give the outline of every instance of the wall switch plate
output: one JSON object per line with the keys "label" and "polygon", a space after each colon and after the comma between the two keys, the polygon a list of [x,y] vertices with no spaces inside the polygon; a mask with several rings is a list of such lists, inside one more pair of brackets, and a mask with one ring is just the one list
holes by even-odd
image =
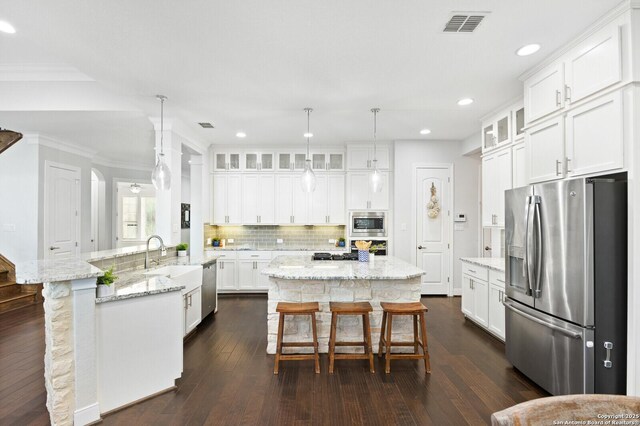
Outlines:
{"label": "wall switch plate", "polygon": [[207,238],[206,243],[207,245],[211,245],[212,244],[212,240],[211,238]]}
{"label": "wall switch plate", "polygon": [[227,243],[234,243],[234,239],[227,239]]}
{"label": "wall switch plate", "polygon": [[333,244],[335,244],[336,240],[334,239],[330,239],[329,238],[328,243]]}
{"label": "wall switch plate", "polygon": [[279,238],[276,240],[277,245],[278,244],[283,244],[284,240]]}

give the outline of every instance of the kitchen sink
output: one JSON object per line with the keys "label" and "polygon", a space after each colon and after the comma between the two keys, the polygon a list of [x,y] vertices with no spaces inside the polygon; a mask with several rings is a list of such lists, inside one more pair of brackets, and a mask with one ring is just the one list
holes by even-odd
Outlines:
{"label": "kitchen sink", "polygon": [[187,293],[202,285],[203,270],[201,265],[169,265],[144,272],[144,275],[151,277],[163,276],[181,284],[185,285],[185,289],[183,289],[183,293]]}

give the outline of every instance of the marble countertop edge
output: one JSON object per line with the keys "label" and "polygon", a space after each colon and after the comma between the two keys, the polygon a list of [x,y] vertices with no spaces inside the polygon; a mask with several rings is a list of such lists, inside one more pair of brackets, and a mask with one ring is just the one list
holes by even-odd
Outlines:
{"label": "marble countertop edge", "polygon": [[505,258],[460,258],[461,261],[473,264],[478,266],[485,267],[489,269],[501,272],[505,272]]}

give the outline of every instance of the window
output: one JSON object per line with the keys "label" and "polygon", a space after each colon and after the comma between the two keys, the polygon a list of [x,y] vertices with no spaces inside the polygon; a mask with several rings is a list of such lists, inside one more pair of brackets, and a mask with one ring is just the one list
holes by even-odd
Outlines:
{"label": "window", "polygon": [[143,241],[155,233],[156,202],[155,197],[155,190],[152,185],[146,184],[139,184],[142,188],[138,194],[134,194],[129,189],[132,183],[118,183],[118,214],[119,240],[123,242],[134,242]]}

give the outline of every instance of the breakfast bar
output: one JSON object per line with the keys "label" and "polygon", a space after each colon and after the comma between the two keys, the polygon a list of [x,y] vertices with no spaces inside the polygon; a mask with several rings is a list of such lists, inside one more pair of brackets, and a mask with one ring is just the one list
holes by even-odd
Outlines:
{"label": "breakfast bar", "polygon": [[[324,353],[328,351],[331,317],[329,302],[369,302],[374,308],[370,316],[373,345],[373,350],[377,351],[377,344],[380,334],[382,315],[381,302],[420,302],[421,292],[421,276],[426,272],[413,265],[391,256],[375,256],[374,260],[367,262],[360,262],[352,260],[314,260],[310,254],[305,256],[277,256],[262,273],[269,277],[268,305],[268,338],[267,353],[274,354],[276,350],[278,319],[276,308],[278,302],[320,302],[320,312],[316,314],[318,333],[319,351]],[[286,318],[284,333],[284,341],[309,341],[313,338],[309,318],[305,316]],[[342,338],[357,338],[362,336],[362,319],[356,316],[338,318],[337,333]],[[399,318],[393,329],[393,337],[399,340],[413,340],[413,331],[411,318]],[[341,347],[339,351],[350,352],[362,352],[363,348]],[[296,349],[296,352],[312,351],[312,348]]]}

